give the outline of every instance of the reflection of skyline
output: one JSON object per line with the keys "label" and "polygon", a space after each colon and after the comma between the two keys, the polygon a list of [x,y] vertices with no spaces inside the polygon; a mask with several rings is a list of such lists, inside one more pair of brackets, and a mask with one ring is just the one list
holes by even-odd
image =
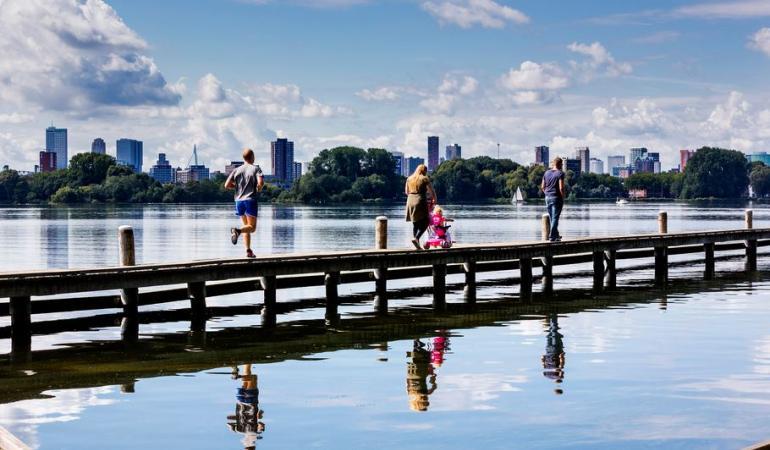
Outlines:
{"label": "reflection of skyline", "polygon": [[274,253],[285,253],[294,251],[295,247],[295,208],[291,207],[283,207],[273,206],[272,208],[272,248]]}
{"label": "reflection of skyline", "polygon": [[41,238],[41,250],[45,253],[46,268],[57,268],[64,269],[69,268],[69,236],[70,208],[64,208],[50,207],[50,208],[40,208]]}

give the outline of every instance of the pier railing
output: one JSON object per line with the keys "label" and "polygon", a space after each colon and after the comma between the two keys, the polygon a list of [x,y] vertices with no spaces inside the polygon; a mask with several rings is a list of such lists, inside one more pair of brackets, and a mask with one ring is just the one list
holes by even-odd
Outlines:
{"label": "pier railing", "polygon": [[[122,308],[124,338],[135,338],[138,333],[138,306],[189,300],[193,329],[203,327],[208,316],[207,297],[255,291],[263,291],[263,324],[274,324],[277,308],[276,293],[278,289],[325,286],[326,319],[336,319],[339,302],[338,285],[346,283],[375,282],[375,309],[382,314],[388,310],[387,280],[432,277],[434,309],[441,311],[446,307],[446,278],[448,274],[465,274],[465,302],[476,302],[476,274],[482,272],[518,271],[519,295],[525,299],[531,297],[534,279],[533,266],[542,268],[541,282],[544,295],[553,292],[553,266],[592,263],[593,289],[599,291],[616,288],[617,271],[616,260],[654,258],[654,283],[663,287],[668,280],[669,256],[702,253],[705,260],[704,278],[710,279],[715,275],[715,251],[745,250],[745,269],[753,272],[757,267],[757,247],[770,245],[770,229],[754,229],[752,211],[746,211],[746,229],[677,233],[667,234],[667,216],[663,212],[659,217],[659,234],[573,239],[560,242],[520,242],[455,246],[448,249],[421,250],[387,249],[387,219],[377,218],[375,228],[375,249],[351,251],[274,255],[250,259],[220,259],[171,264],[135,265],[133,230],[129,227],[120,227],[120,267],[91,269],[39,271],[0,274],[0,298],[10,298],[9,302],[0,304],[0,317],[11,315],[10,333],[13,351],[23,352],[31,349],[32,315],[37,314]],[[105,295],[80,298],[31,298],[119,290],[121,295]],[[140,292],[144,288],[179,285],[187,286]]]}

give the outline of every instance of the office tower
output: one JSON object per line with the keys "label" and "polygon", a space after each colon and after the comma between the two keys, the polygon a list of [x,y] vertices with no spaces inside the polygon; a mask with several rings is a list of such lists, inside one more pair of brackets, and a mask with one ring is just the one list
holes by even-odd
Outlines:
{"label": "office tower", "polygon": [[121,165],[132,167],[135,173],[141,173],[142,169],[143,153],[143,143],[144,142],[132,139],[122,138],[117,140],[116,145],[116,159],[118,164]]}
{"label": "office tower", "polygon": [[608,164],[608,170],[612,176],[618,176],[616,173],[615,168],[617,168],[625,166],[625,155],[610,155],[607,160]]}
{"label": "office tower", "polygon": [[438,167],[439,163],[439,136],[428,136],[428,169],[432,171]]}
{"label": "office tower", "polygon": [[461,151],[461,146],[456,143],[453,145],[446,146],[446,151],[445,156],[446,156],[445,160],[461,159],[462,158]]}
{"label": "office tower", "polygon": [[395,164],[394,173],[398,175],[403,175],[405,168],[405,158],[404,153],[400,152],[391,152],[391,154]]}
{"label": "office tower", "polygon": [[197,182],[210,179],[210,170],[204,165],[191,165],[185,169],[177,168],[175,174],[175,182],[178,183],[185,184],[191,182]]}
{"label": "office tower", "polygon": [[632,165],[634,169],[634,173],[654,173],[655,167],[655,161],[649,157],[640,158],[636,159]]}
{"label": "office tower", "polygon": [[245,163],[242,161],[231,161],[230,164],[226,165],[225,168],[225,175],[228,176],[239,167],[243,165]]}
{"label": "office tower", "polygon": [[157,163],[150,168],[149,176],[162,184],[175,182],[175,178],[176,172],[166,158],[166,153],[159,153]]}
{"label": "office tower", "polygon": [[653,161],[660,161],[660,154],[657,152],[648,152],[647,155],[647,157]]}
{"label": "office tower", "polygon": [[300,162],[293,162],[292,166],[293,168],[293,172],[292,176],[294,181],[298,180],[302,175],[302,163]]}
{"label": "office tower", "polygon": [[581,168],[581,173],[590,173],[590,151],[589,147],[578,147],[574,150],[576,150],[576,158],[582,162],[580,164]]}
{"label": "office tower", "polygon": [[97,154],[106,154],[106,145],[105,141],[101,138],[97,138],[93,140],[91,147],[91,152]]}
{"label": "office tower", "polygon": [[657,161],[653,160],[653,173],[660,174],[661,172],[661,165],[660,161]]}
{"label": "office tower", "polygon": [[39,172],[51,172],[57,169],[57,152],[41,151],[39,154]]}
{"label": "office tower", "polygon": [[293,180],[294,145],[294,143],[285,138],[279,138],[275,141],[271,142],[271,166],[272,174],[276,179],[290,184]]}
{"label": "office tower", "polygon": [[590,173],[603,174],[604,172],[604,165],[602,160],[597,158],[591,158],[590,161]]}
{"label": "office tower", "polygon": [[637,159],[642,159],[646,157],[647,155],[647,148],[641,147],[639,148],[631,148],[630,151],[629,155],[630,157],[628,163],[632,165],[634,165]]}
{"label": "office tower", "polygon": [[684,172],[686,166],[690,158],[695,154],[694,150],[693,150],[684,149],[680,150],[680,172]]}
{"label": "office tower", "polygon": [[45,151],[56,153],[56,169],[63,169],[67,168],[68,162],[68,147],[67,128],[57,128],[52,126],[47,128],[46,129],[46,146]]}
{"label": "office tower", "polygon": [[582,168],[582,160],[578,159],[565,159],[564,164],[565,170],[571,170],[576,176],[581,174]]}
{"label": "office tower", "polygon": [[406,160],[406,176],[413,174],[419,165],[425,163],[425,159],[418,157],[407,157]]}
{"label": "office tower", "polygon": [[549,166],[549,146],[535,146],[535,163],[538,165],[542,165],[545,167]]}

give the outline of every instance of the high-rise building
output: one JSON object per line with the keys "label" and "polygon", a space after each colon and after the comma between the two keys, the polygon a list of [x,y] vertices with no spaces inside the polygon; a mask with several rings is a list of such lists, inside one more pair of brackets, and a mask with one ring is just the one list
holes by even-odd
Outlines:
{"label": "high-rise building", "polygon": [[225,166],[225,175],[228,176],[239,167],[243,165],[245,163],[242,161],[231,161],[231,163]]}
{"label": "high-rise building", "polygon": [[461,159],[462,157],[461,150],[461,146],[456,143],[453,145],[446,146],[446,150],[445,157],[446,160]]}
{"label": "high-rise building", "polygon": [[41,151],[39,154],[39,172],[51,172],[57,169],[57,153],[48,151]]}
{"label": "high-rise building", "polygon": [[439,163],[439,136],[428,136],[428,169],[432,171],[438,167]]}
{"label": "high-rise building", "polygon": [[637,158],[633,164],[634,169],[634,173],[655,173],[655,161],[648,157],[644,158]]}
{"label": "high-rise building", "polygon": [[694,150],[693,150],[684,149],[680,150],[680,172],[684,172],[686,166],[690,158],[695,154]]}
{"label": "high-rise building", "polygon": [[590,173],[603,174],[604,172],[604,165],[602,160],[597,158],[592,158],[591,157],[589,167],[590,165]]}
{"label": "high-rise building", "polygon": [[175,181],[176,170],[172,167],[166,158],[166,153],[159,153],[157,163],[150,168],[149,176],[159,182],[164,184],[169,183],[174,183]]}
{"label": "high-rise building", "polygon": [[653,173],[660,174],[662,169],[660,161],[655,161],[654,159],[653,164]]}
{"label": "high-rise building", "polygon": [[410,175],[416,171],[417,167],[421,164],[425,164],[424,158],[416,157],[409,157],[405,159],[406,165],[406,176]]}
{"label": "high-rise building", "polygon": [[293,162],[292,166],[293,168],[293,172],[292,176],[294,181],[299,180],[300,177],[301,179],[302,173],[302,163],[300,162]]}
{"label": "high-rise building", "polygon": [[766,165],[770,167],[770,155],[766,152],[758,152],[746,155],[747,160],[751,163],[754,162],[761,162]]}
{"label": "high-rise building", "polygon": [[646,157],[648,152],[647,148],[641,147],[639,148],[631,148],[629,154],[629,159],[628,164],[634,165],[637,159],[642,159]]}
{"label": "high-rise building", "polygon": [[582,160],[578,159],[565,159],[564,164],[565,170],[572,171],[575,176],[580,175],[582,171]]}
{"label": "high-rise building", "polygon": [[404,175],[405,165],[405,157],[404,153],[400,152],[391,152],[391,154],[395,164],[394,170],[395,174],[400,175]]}
{"label": "high-rise building", "polygon": [[622,167],[626,165],[625,160],[625,155],[612,155],[608,157],[607,161],[608,169],[609,173],[614,176],[618,176],[615,170],[616,167]]}
{"label": "high-rise building", "polygon": [[191,182],[196,182],[210,179],[210,170],[204,165],[191,165],[184,169],[178,168],[176,169],[175,178],[175,182],[178,183],[185,184]]}
{"label": "high-rise building", "polygon": [[535,163],[539,165],[543,165],[545,167],[549,166],[549,146],[535,146]]}
{"label": "high-rise building", "polygon": [[91,148],[91,152],[97,154],[106,154],[106,145],[105,141],[101,138],[95,138],[92,143]]}
{"label": "high-rise building", "polygon": [[590,173],[590,151],[589,147],[578,147],[574,150],[576,150],[576,159],[580,160],[581,169],[581,173]]}
{"label": "high-rise building", "polygon": [[122,138],[117,140],[116,145],[116,159],[118,164],[128,166],[133,168],[134,172],[141,173],[142,169],[143,155],[143,143],[144,142],[132,139]]}
{"label": "high-rise building", "polygon": [[294,145],[294,143],[285,138],[279,138],[275,141],[271,142],[271,164],[272,174],[276,179],[290,184],[293,180]]}
{"label": "high-rise building", "polygon": [[660,154],[657,152],[648,152],[647,155],[647,157],[654,161],[660,161]]}
{"label": "high-rise building", "polygon": [[67,128],[57,128],[52,126],[47,128],[46,129],[46,146],[45,151],[56,153],[56,169],[63,169],[67,168],[68,162],[68,147]]}

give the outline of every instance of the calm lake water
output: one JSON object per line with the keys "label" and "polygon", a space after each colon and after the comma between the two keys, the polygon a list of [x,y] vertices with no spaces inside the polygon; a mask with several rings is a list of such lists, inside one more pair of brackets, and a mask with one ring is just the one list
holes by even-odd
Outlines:
{"label": "calm lake water", "polygon": [[[583,288],[590,287],[590,278],[556,279],[559,298],[544,304],[521,304],[512,283],[490,281],[515,274],[488,274],[481,278],[478,309],[467,315],[455,310],[437,318],[430,311],[429,279],[393,282],[392,318],[373,319],[371,303],[357,297],[374,289],[369,285],[344,286],[341,326],[325,330],[322,309],[306,307],[281,316],[275,333],[264,333],[258,314],[211,318],[205,337],[189,335],[187,322],[141,325],[141,346],[130,350],[105,342],[119,338],[118,326],[33,337],[33,349],[46,349],[49,359],[33,356],[29,362],[4,363],[0,371],[0,424],[37,449],[213,449],[358,449],[363,447],[418,449],[648,449],[735,449],[770,438],[770,275],[770,257],[760,257],[758,276],[743,276],[741,260],[717,262],[718,281],[700,282],[702,264],[672,268],[672,284],[666,292],[649,289],[650,267],[619,274],[619,293],[592,298]],[[136,234],[138,262],[148,263],[242,256],[242,247],[230,245],[228,229],[236,223],[228,205],[181,206],[153,205],[136,207],[0,208],[0,271],[116,265],[118,225],[133,225]],[[410,231],[401,206],[341,208],[273,207],[263,206],[253,248],[259,254],[372,247],[375,216],[389,216],[389,247],[407,247]],[[562,233],[566,238],[657,232],[657,211],[669,211],[669,232],[743,228],[743,208],[755,209],[755,228],[770,223],[770,210],[762,205],[641,204],[570,204],[564,211]],[[539,239],[541,206],[446,206],[447,215],[455,218],[454,240],[465,243]],[[261,294],[242,294],[209,299],[211,305],[261,304]],[[320,288],[279,291],[279,303],[323,295]],[[448,293],[449,306],[461,307],[462,288]],[[9,341],[0,339],[0,352],[9,352]],[[624,261],[621,267],[640,265],[646,261]],[[449,276],[449,285],[462,279]]]}

